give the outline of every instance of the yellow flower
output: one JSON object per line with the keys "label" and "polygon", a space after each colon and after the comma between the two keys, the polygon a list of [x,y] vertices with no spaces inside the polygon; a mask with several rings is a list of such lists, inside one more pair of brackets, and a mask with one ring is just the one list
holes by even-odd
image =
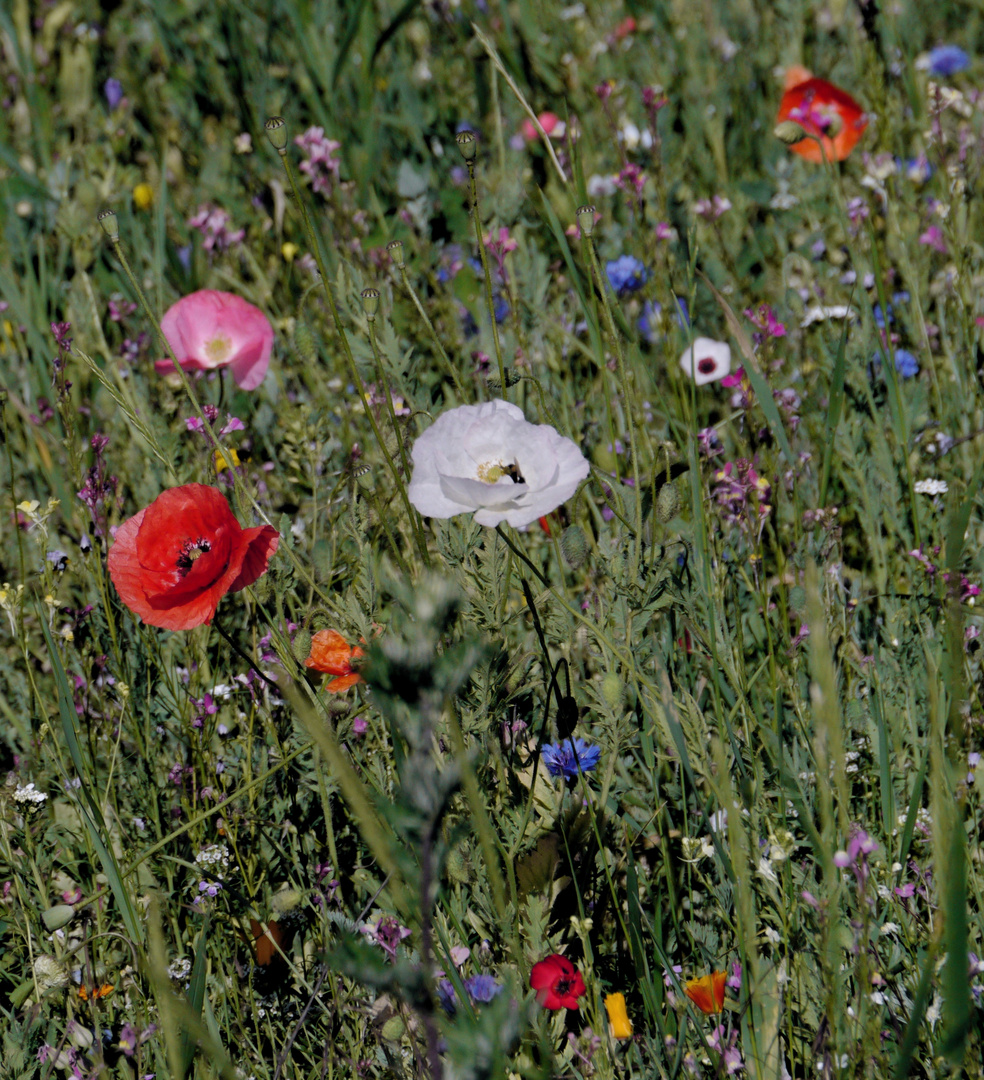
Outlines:
{"label": "yellow flower", "polygon": [[154,191],[150,184],[144,182],[135,186],[133,190],[133,200],[135,205],[138,210],[147,210],[153,205],[154,199]]}
{"label": "yellow flower", "polygon": [[[214,456],[214,461],[216,472],[220,473],[224,470],[229,467],[224,456],[221,451],[216,450]],[[232,460],[233,467],[239,467],[241,463],[238,453],[234,448],[229,450]]]}
{"label": "yellow flower", "polygon": [[609,1021],[609,1030],[613,1039],[626,1039],[631,1037],[633,1033],[633,1025],[627,1014],[625,998],[621,992],[607,995],[604,1002]]}
{"label": "yellow flower", "polygon": [[292,242],[285,242],[282,246],[281,251],[283,259],[288,262],[292,262],[300,250],[298,246]]}

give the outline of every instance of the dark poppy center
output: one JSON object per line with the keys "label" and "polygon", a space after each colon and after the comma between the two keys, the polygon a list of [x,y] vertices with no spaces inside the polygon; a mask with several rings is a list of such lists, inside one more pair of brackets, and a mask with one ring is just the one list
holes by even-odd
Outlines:
{"label": "dark poppy center", "polygon": [[561,977],[556,983],[554,989],[555,993],[559,996],[564,997],[570,993],[571,987],[571,980],[565,977]]}
{"label": "dark poppy center", "polygon": [[697,370],[702,374],[711,374],[715,369],[715,362],[713,358],[709,357],[706,357],[699,360],[697,366]]}
{"label": "dark poppy center", "polygon": [[176,561],[176,565],[181,572],[183,576],[189,572],[198,558],[212,549],[208,540],[200,537],[196,540],[186,540]]}

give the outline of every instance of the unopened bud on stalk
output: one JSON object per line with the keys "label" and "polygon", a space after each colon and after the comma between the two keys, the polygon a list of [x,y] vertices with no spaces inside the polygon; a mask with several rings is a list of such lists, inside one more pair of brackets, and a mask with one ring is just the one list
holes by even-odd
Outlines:
{"label": "unopened bud on stalk", "polygon": [[316,357],[316,347],[313,333],[308,325],[303,322],[297,322],[294,327],[293,336],[293,342],[295,350],[300,359],[306,363],[313,363]]}
{"label": "unopened bud on stalk", "polygon": [[281,116],[272,116],[266,120],[264,127],[270,142],[281,156],[285,156],[288,138],[288,134],[285,119]]}
{"label": "unopened bud on stalk", "polygon": [[807,134],[803,127],[794,121],[788,119],[779,123],[774,129],[774,136],[787,145],[791,145],[802,140]]}
{"label": "unopened bud on stalk", "polygon": [[386,245],[386,249],[390,256],[394,264],[399,269],[405,268],[404,247],[402,240],[392,240]]}
{"label": "unopened bud on stalk", "polygon": [[59,904],[48,909],[42,913],[42,920],[46,928],[52,932],[62,928],[70,922],[74,916],[75,910],[73,906],[65,904]]}
{"label": "unopened bud on stalk", "polygon": [[374,322],[379,308],[380,294],[379,290],[370,287],[365,289],[361,292],[365,314],[369,322]]}
{"label": "unopened bud on stalk", "polygon": [[614,711],[620,708],[623,702],[625,689],[624,684],[617,674],[610,672],[603,677],[601,686],[603,698],[612,710]]}
{"label": "unopened bud on stalk", "polygon": [[681,504],[680,494],[675,483],[667,483],[659,490],[656,501],[656,514],[659,521],[664,524],[668,523],[677,513]]}
{"label": "unopened bud on stalk", "polygon": [[303,664],[311,654],[312,636],[310,631],[302,628],[295,635],[292,644],[292,651],[295,658],[299,663]]}
{"label": "unopened bud on stalk", "polygon": [[587,539],[582,528],[575,524],[566,528],[561,535],[560,543],[562,555],[567,563],[572,569],[577,570],[584,564],[588,550]]}
{"label": "unopened bud on stalk", "polygon": [[467,130],[461,132],[456,135],[456,142],[459,150],[466,162],[473,162],[477,154],[477,142],[476,137],[473,132]]}
{"label": "unopened bud on stalk", "polygon": [[595,206],[591,205],[582,205],[576,209],[577,224],[583,237],[591,237],[594,227],[594,217],[596,210]]}
{"label": "unopened bud on stalk", "polygon": [[111,242],[116,243],[119,239],[119,230],[117,217],[114,211],[110,210],[103,210],[97,216],[97,220],[103,228]]}

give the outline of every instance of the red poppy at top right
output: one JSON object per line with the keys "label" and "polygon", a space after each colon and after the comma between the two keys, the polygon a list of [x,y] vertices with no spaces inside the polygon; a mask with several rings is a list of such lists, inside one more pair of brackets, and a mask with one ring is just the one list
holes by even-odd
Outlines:
{"label": "red poppy at top right", "polygon": [[868,123],[867,117],[862,108],[849,94],[825,80],[813,77],[807,69],[797,66],[786,69],[785,90],[776,119],[777,124],[793,120],[808,136],[791,144],[790,149],[811,162],[822,163],[825,154],[828,160],[839,161],[847,157],[859,140]]}

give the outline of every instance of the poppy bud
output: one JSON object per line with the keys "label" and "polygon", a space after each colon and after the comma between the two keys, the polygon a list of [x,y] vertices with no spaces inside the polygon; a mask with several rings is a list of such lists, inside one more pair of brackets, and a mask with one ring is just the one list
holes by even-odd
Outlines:
{"label": "poppy bud", "polygon": [[104,230],[111,242],[116,243],[119,239],[119,230],[117,217],[114,211],[110,210],[103,210],[97,216],[97,220]]}
{"label": "poppy bud", "polygon": [[656,514],[659,521],[664,524],[668,523],[677,513],[681,504],[681,498],[676,485],[672,483],[667,483],[659,490],[656,503]]}
{"label": "poppy bud", "polygon": [[295,658],[298,662],[303,663],[307,660],[311,652],[312,635],[307,629],[300,629],[295,635],[292,644],[292,651]]}
{"label": "poppy bud", "polygon": [[587,539],[582,528],[577,525],[571,525],[565,529],[561,535],[561,552],[566,562],[572,569],[577,570],[584,564],[587,554]]}
{"label": "poppy bud", "polygon": [[476,137],[473,132],[467,130],[461,132],[456,135],[456,141],[459,151],[466,162],[473,162],[477,154],[477,142]]}
{"label": "poppy bud", "polygon": [[594,224],[594,217],[596,209],[594,205],[582,205],[576,209],[577,224],[583,237],[588,237],[592,235]]}
{"label": "poppy bud", "polygon": [[316,347],[313,333],[308,324],[301,322],[296,322],[293,333],[293,343],[296,354],[303,362],[310,364],[316,360]]}
{"label": "poppy bud", "polygon": [[64,904],[60,904],[47,909],[42,915],[42,920],[45,926],[49,931],[53,932],[64,927],[71,921],[76,911],[72,905]]}
{"label": "poppy bud", "polygon": [[448,854],[446,864],[448,875],[452,881],[462,884],[468,884],[472,879],[472,874],[466,859],[460,848],[451,848]]}
{"label": "poppy bud", "polygon": [[791,120],[785,120],[777,124],[774,130],[774,135],[786,145],[791,145],[800,141],[805,138],[807,134],[804,128],[799,124]]}
{"label": "poppy bud", "polygon": [[265,130],[271,143],[281,156],[285,156],[288,137],[285,119],[281,116],[273,116],[268,118],[264,125]]}
{"label": "poppy bud", "polygon": [[390,256],[394,264],[399,269],[405,268],[404,247],[403,242],[397,239],[389,242],[385,247]]}
{"label": "poppy bud", "polygon": [[621,679],[614,672],[609,672],[603,677],[601,686],[603,698],[613,711],[617,710],[621,706],[624,695],[624,685]]}

